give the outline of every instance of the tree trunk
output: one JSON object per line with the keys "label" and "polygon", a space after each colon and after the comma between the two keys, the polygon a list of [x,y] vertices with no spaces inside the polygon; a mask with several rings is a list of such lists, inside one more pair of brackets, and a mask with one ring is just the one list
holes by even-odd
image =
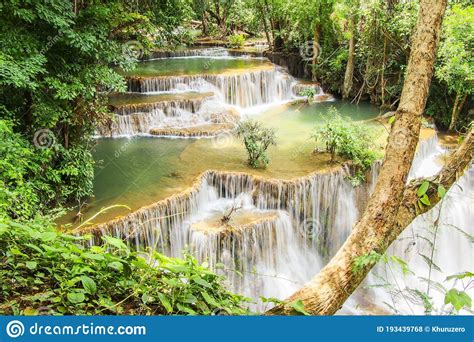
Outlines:
{"label": "tree trunk", "polygon": [[287,303],[302,299],[306,311],[314,315],[330,315],[335,313],[360,284],[374,265],[367,266],[359,272],[353,272],[354,263],[356,259],[373,251],[383,254],[390,244],[395,240],[399,233],[395,230],[397,223],[399,210],[403,203],[405,184],[418,141],[421,122],[421,116],[424,109],[433,72],[433,67],[447,0],[421,0],[416,29],[414,34],[411,52],[399,106],[395,114],[396,118],[389,136],[385,157],[374,192],[361,219],[356,223],[351,234],[337,253],[316,277],[286,300],[284,304],[279,305],[270,310],[268,314],[296,314],[295,310]]}
{"label": "tree trunk", "polygon": [[207,12],[205,11],[203,11],[202,16],[202,34],[205,36],[209,35],[208,34],[208,23]]}
{"label": "tree trunk", "polygon": [[349,27],[351,36],[349,40],[348,59],[346,67],[345,75],[344,79],[342,95],[343,99],[348,99],[352,89],[353,79],[354,66],[355,52],[355,28],[354,19],[350,15],[349,23]]}
{"label": "tree trunk", "polygon": [[257,0],[257,5],[259,10],[262,17],[263,24],[264,30],[266,37],[267,43],[270,49],[272,45],[271,37],[270,39],[269,29],[267,21],[267,17],[265,13],[264,7],[263,3],[262,5],[259,0]]}
{"label": "tree trunk", "polygon": [[453,132],[456,128],[457,123],[459,115],[462,109],[467,98],[467,94],[462,95],[461,93],[457,93],[453,107],[450,125],[448,130]]}
{"label": "tree trunk", "polygon": [[320,43],[319,45],[321,32],[320,26],[321,25],[317,24],[314,30],[313,45],[312,66],[311,75],[312,73],[312,80],[316,82],[317,80],[316,71],[315,73],[315,68],[318,62],[319,57],[321,50]]}

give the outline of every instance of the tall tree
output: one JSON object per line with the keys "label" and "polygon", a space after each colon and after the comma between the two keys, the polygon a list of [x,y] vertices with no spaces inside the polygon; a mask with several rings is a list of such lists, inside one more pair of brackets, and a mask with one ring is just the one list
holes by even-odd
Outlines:
{"label": "tall tree", "polygon": [[348,55],[344,79],[342,94],[343,99],[348,99],[352,88],[353,82],[353,78],[355,63],[356,28],[357,24],[356,15],[356,11],[355,9],[359,7],[358,1],[349,1],[347,4],[349,8],[347,10],[347,32],[349,36],[348,49]]}
{"label": "tall tree", "polygon": [[[388,141],[385,157],[374,192],[362,217],[355,225],[351,234],[337,253],[316,277],[305,286],[287,299],[286,303],[302,299],[306,312],[317,315],[328,315],[336,312],[367,275],[373,265],[369,265],[359,272],[353,272],[354,261],[374,250],[382,255],[405,227],[398,224],[400,211],[404,204],[408,190],[405,185],[419,138],[421,123],[421,116],[425,107],[432,75],[442,22],[447,0],[421,0],[416,28],[412,42],[412,47],[399,106],[395,114],[395,119]],[[269,314],[295,314],[292,305],[281,304],[270,310]],[[466,149],[472,153],[472,143]],[[472,140],[472,134],[468,138],[468,142]]]}
{"label": "tall tree", "polygon": [[443,26],[444,30],[444,38],[440,46],[439,58],[440,62],[436,72],[436,76],[447,85],[449,92],[455,95],[449,128],[452,131],[456,129],[459,116],[466,101],[468,96],[474,92],[474,54],[471,52],[474,47],[474,6],[463,7],[460,5],[454,5],[450,10]]}

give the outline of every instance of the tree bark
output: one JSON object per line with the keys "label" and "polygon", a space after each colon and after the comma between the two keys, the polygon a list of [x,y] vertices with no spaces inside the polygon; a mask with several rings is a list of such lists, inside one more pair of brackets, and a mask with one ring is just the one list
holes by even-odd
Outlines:
{"label": "tree bark", "polygon": [[349,40],[348,57],[345,73],[342,95],[343,99],[348,99],[352,89],[353,79],[354,66],[355,52],[355,25],[354,20],[352,16],[350,16],[349,23],[349,27],[351,36]]}
{"label": "tree bark", "polygon": [[456,128],[457,122],[458,122],[459,114],[461,111],[467,98],[467,94],[462,95],[461,93],[457,93],[453,107],[451,119],[450,124],[448,130],[453,132]]}
{"label": "tree bark", "polygon": [[395,114],[396,118],[389,136],[385,157],[374,192],[361,219],[356,223],[351,234],[337,253],[321,272],[306,285],[291,296],[282,304],[275,307],[267,313],[272,314],[297,314],[289,303],[301,299],[307,312],[314,315],[332,315],[338,310],[364,279],[373,266],[368,266],[359,272],[353,272],[353,266],[356,259],[373,251],[383,254],[398,235],[394,230],[398,221],[398,214],[404,197],[405,185],[419,138],[422,113],[424,109],[433,72],[433,67],[447,0],[421,0],[416,29],[414,34],[411,52],[399,106]]}
{"label": "tree bark", "polygon": [[267,17],[265,13],[264,6],[265,5],[261,4],[259,0],[257,0],[257,6],[259,10],[262,17],[263,24],[264,30],[266,37],[267,43],[270,49],[272,45],[271,37],[270,39],[269,29],[267,21]]}
{"label": "tree bark", "polygon": [[312,67],[311,73],[312,75],[312,81],[317,81],[317,76],[315,70],[315,68],[318,62],[319,57],[321,50],[320,43],[319,45],[321,32],[320,26],[321,25],[317,24],[314,29],[313,46]]}

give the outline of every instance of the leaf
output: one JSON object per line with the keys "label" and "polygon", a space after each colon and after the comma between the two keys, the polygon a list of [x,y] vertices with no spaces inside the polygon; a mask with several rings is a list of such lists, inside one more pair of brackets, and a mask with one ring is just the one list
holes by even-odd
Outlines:
{"label": "leaf", "polygon": [[264,304],[265,303],[269,302],[271,303],[278,304],[276,305],[281,304],[285,302],[281,300],[274,297],[268,297],[268,298],[261,296],[260,298]]}
{"label": "leaf", "polygon": [[429,266],[433,268],[439,272],[441,272],[441,271],[440,267],[435,264],[430,258],[425,255],[421,253],[418,253],[424,260],[428,265]]}
{"label": "leaf", "polygon": [[8,225],[3,223],[0,223],[0,236],[4,234],[6,232],[7,232]]}
{"label": "leaf", "polygon": [[417,191],[417,195],[418,197],[422,197],[427,191],[429,187],[429,181],[424,181],[418,189]]}
{"label": "leaf", "polygon": [[85,300],[85,296],[83,293],[79,292],[71,292],[67,294],[67,298],[71,303],[76,304],[83,302]]}
{"label": "leaf", "polygon": [[188,307],[179,303],[177,303],[177,307],[180,311],[185,312],[191,315],[196,315],[197,313],[195,311]]}
{"label": "leaf", "polygon": [[446,303],[444,304],[452,304],[454,308],[458,311],[462,309],[464,307],[471,308],[472,304],[472,300],[471,298],[466,292],[462,291],[458,291],[458,290],[453,288],[446,293],[444,302]]}
{"label": "leaf", "polygon": [[474,273],[470,272],[464,272],[456,274],[447,277],[446,280],[447,281],[454,279],[461,279],[474,277]]}
{"label": "leaf", "polygon": [[113,269],[118,271],[122,271],[123,269],[123,264],[121,262],[115,261],[114,262],[110,262],[107,266]]}
{"label": "leaf", "polygon": [[402,259],[394,255],[390,257],[391,261],[400,266],[401,269],[404,276],[411,273],[412,275],[413,273],[409,268],[408,264]]}
{"label": "leaf", "polygon": [[208,282],[203,279],[199,277],[197,277],[192,279],[193,281],[200,285],[208,288],[212,288],[212,287]]}
{"label": "leaf", "polygon": [[41,250],[38,246],[28,243],[24,244],[24,245],[30,248],[35,250],[36,251],[41,254],[43,254],[43,250]]}
{"label": "leaf", "polygon": [[123,240],[109,236],[102,236],[102,238],[106,243],[119,249],[128,249],[128,248],[123,241]]}
{"label": "leaf", "polygon": [[309,313],[305,311],[303,302],[300,299],[289,303],[290,306],[296,311],[304,315],[308,316],[310,315]]}
{"label": "leaf", "polygon": [[444,198],[445,194],[446,194],[446,190],[443,185],[440,184],[438,187],[438,196],[440,199]]}
{"label": "leaf", "polygon": [[96,284],[94,280],[87,276],[80,276],[83,287],[86,291],[86,292],[90,294],[94,294],[97,292],[97,288]]}
{"label": "leaf", "polygon": [[430,206],[431,204],[427,195],[425,193],[420,199],[421,202],[425,205]]}
{"label": "leaf", "polygon": [[28,261],[25,263],[27,268],[31,270],[32,270],[36,269],[37,265],[37,262],[33,261]]}
{"label": "leaf", "polygon": [[214,306],[214,307],[218,307],[220,306],[215,299],[210,296],[207,292],[203,291],[202,290],[201,294],[205,300],[208,304]]}
{"label": "leaf", "polygon": [[170,313],[174,310],[173,309],[167,297],[162,293],[158,293],[158,296],[161,302],[168,313]]}
{"label": "leaf", "polygon": [[43,242],[48,242],[53,240],[56,239],[57,235],[55,232],[43,232],[45,233],[41,233],[39,237]]}
{"label": "leaf", "polygon": [[92,253],[86,252],[81,255],[84,258],[93,260],[97,261],[101,261],[105,259],[103,255],[99,254]]}
{"label": "leaf", "polygon": [[148,294],[149,293],[144,293],[141,298],[143,303],[146,304],[150,302],[153,302],[154,300],[155,299]]}

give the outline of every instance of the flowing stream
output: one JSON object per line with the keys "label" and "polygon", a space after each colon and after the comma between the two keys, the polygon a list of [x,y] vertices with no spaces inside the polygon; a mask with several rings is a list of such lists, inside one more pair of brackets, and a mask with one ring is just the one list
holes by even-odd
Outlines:
{"label": "flowing stream", "polygon": [[[179,53],[173,58],[168,54],[160,58],[142,63],[135,72],[127,74],[129,93],[111,98],[117,118],[107,128],[99,129],[98,136],[128,136],[130,139],[106,139],[99,142],[98,153],[107,164],[96,175],[96,204],[135,203],[130,213],[94,226],[91,243],[97,243],[100,234],[110,234],[124,239],[140,251],[150,247],[171,256],[181,256],[186,249],[201,262],[206,262],[217,272],[226,276],[228,289],[255,299],[252,309],[262,311],[270,307],[259,300],[260,296],[284,299],[312,278],[331,258],[349,235],[352,226],[362,212],[376,181],[380,164],[376,163],[368,173],[365,184],[354,188],[347,178],[355,172],[348,166],[328,166],[328,160],[311,154],[314,144],[309,137],[314,126],[321,123],[320,115],[333,104],[344,114],[358,120],[376,116],[377,109],[337,102],[308,105],[280,105],[296,98],[300,89],[307,86],[262,58],[232,57],[224,49],[202,49]],[[472,243],[460,230],[473,235],[472,214],[474,171],[472,167],[448,193],[445,199],[432,210],[416,219],[390,248],[390,252],[406,260],[417,275],[426,277],[428,268],[421,255],[432,253],[425,235],[433,238],[433,221],[439,221],[433,262],[443,271],[432,271],[431,278],[439,282],[452,273],[472,270],[474,266]],[[134,137],[166,132],[175,137],[179,131],[209,125],[236,124],[241,118],[256,116],[267,125],[277,129],[277,147],[270,154],[272,162],[268,169],[250,172],[244,163],[245,155],[236,139],[225,131],[210,139],[182,139]],[[343,308],[340,313],[379,312],[386,301],[404,313],[420,312],[420,306],[414,299],[411,307],[403,297],[393,298],[393,294],[379,288],[366,288],[379,280],[376,271],[382,272],[387,265],[378,265]],[[435,136],[420,142],[410,175],[411,178],[433,175],[441,168],[440,158],[445,152]],[[418,277],[409,278],[399,274],[385,281],[398,282],[399,286],[423,288]],[[441,306],[434,310],[440,314],[449,309]],[[325,95],[317,85],[308,85],[317,88],[317,93]],[[367,123],[375,130],[382,129],[375,124]],[[441,295],[436,295],[432,294],[439,303]],[[223,220],[232,213],[231,220]]]}

